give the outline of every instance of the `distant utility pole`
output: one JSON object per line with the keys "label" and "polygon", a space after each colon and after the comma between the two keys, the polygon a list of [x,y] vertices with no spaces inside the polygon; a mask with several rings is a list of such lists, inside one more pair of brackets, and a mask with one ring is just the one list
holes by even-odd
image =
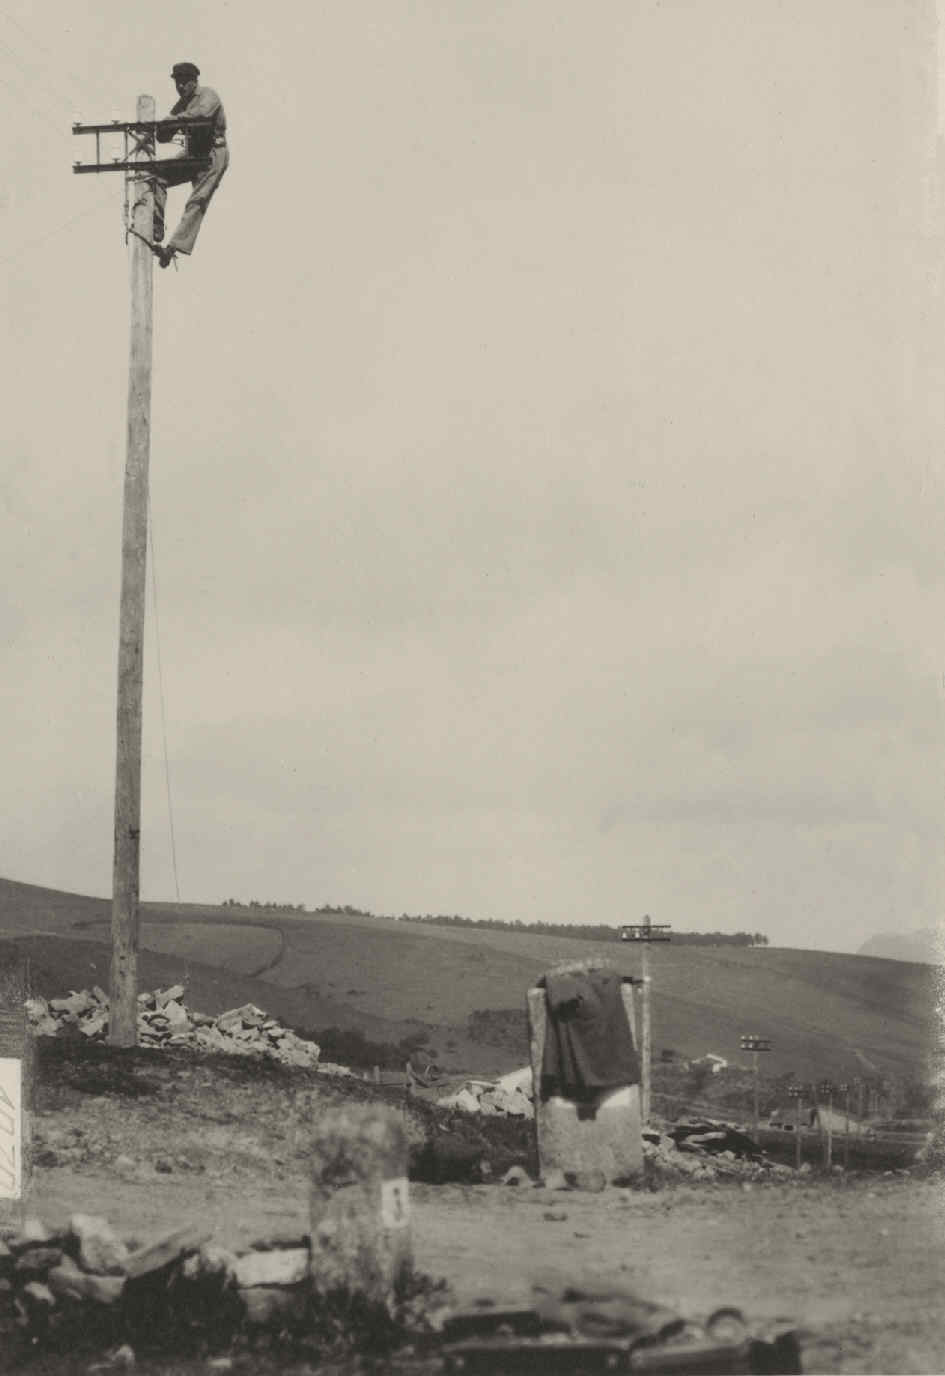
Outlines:
{"label": "distant utility pole", "polygon": [[[830,1080],[824,1079],[818,1086],[818,1093],[822,1103],[826,1099],[827,1111],[826,1129],[824,1139],[824,1168],[829,1171],[832,1164],[832,1114],[834,1086]],[[824,1123],[820,1124],[823,1132]]]}
{"label": "distant utility pole", "polygon": [[848,1169],[849,1161],[850,1117],[850,1082],[841,1082],[837,1087],[837,1092],[843,1097],[845,1121],[844,1136],[844,1170]]}
{"label": "distant utility pole", "polygon": [[758,1056],[759,1052],[770,1052],[772,1048],[770,1039],[751,1034],[741,1035],[740,1043],[742,1051],[749,1050],[752,1054],[753,1080],[753,1129],[756,1134],[759,1127],[759,1065]]}
{"label": "distant utility pole", "polygon": [[671,924],[653,924],[649,915],[645,915],[641,924],[625,924],[621,932],[627,934],[626,940],[642,943],[641,964],[642,983],[641,1088],[641,1117],[644,1124],[649,1122],[651,1098],[651,980],[649,962],[649,943],[654,942],[670,942],[672,937],[662,934],[671,931]]}
{"label": "distant utility pole", "polygon": [[[116,769],[115,784],[111,968],[109,1042],[120,1047],[137,1044],[137,964],[139,925],[143,655],[145,610],[153,318],[153,280],[154,146],[157,123],[153,96],[140,95],[137,102],[137,121],[92,125],[73,124],[73,133],[95,135],[96,162],[73,165],[76,173],[124,172],[125,180],[126,239],[131,236],[130,288],[131,306],[118,667]],[[123,153],[103,163],[101,156],[102,137],[122,137]]]}
{"label": "distant utility pole", "polygon": [[787,1090],[789,1096],[795,1100],[795,1168],[799,1171],[802,1163],[802,1137],[801,1114],[801,1101],[805,1094],[804,1085],[792,1083]]}
{"label": "distant utility pole", "polygon": [[864,1082],[862,1077],[854,1076],[852,1083],[852,1089],[856,1096],[856,1117],[862,1122],[864,1115]]}

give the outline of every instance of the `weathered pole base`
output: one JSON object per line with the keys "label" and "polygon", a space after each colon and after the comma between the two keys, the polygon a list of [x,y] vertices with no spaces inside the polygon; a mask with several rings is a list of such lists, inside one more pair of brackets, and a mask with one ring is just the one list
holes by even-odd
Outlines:
{"label": "weathered pole base", "polygon": [[327,1112],[314,1126],[312,1142],[311,1227],[311,1282],[320,1295],[342,1290],[390,1308],[409,1277],[413,1266],[407,1172],[407,1142],[401,1115],[383,1107],[351,1106]]}
{"label": "weathered pole base", "polygon": [[[137,1045],[137,984],[137,952],[119,952],[114,950],[114,945],[126,939],[126,929],[122,928],[117,935],[113,934],[113,952],[110,970],[110,987],[108,1041],[111,1046],[130,1047]],[[137,915],[133,923],[137,927]]]}

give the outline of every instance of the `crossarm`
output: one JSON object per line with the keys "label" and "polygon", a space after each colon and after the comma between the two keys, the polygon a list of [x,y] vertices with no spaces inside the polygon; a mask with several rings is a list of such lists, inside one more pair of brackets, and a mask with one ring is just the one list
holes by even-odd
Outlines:
{"label": "crossarm", "polygon": [[172,166],[176,173],[186,171],[195,175],[208,166],[208,158],[169,158],[160,160],[143,160],[127,161],[119,159],[111,162],[82,164],[77,162],[73,164],[73,173],[93,173],[113,171],[122,171],[149,174],[159,173],[163,170]]}
{"label": "crossarm", "polygon": [[168,119],[142,122],[138,121],[123,122],[117,120],[102,124],[90,124],[72,123],[72,134],[133,133],[154,133],[166,131],[175,131],[185,124],[188,129],[211,128],[215,124],[212,118],[189,118],[185,116],[178,116],[172,119]]}

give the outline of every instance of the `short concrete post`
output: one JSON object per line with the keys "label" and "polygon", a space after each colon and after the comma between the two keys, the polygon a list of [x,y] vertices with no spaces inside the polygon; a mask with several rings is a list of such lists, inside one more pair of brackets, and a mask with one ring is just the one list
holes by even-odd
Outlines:
{"label": "short concrete post", "polygon": [[329,1111],[315,1125],[312,1143],[311,1226],[311,1279],[318,1293],[345,1291],[389,1307],[412,1270],[412,1256],[406,1137],[401,1115],[383,1107],[351,1106]]}

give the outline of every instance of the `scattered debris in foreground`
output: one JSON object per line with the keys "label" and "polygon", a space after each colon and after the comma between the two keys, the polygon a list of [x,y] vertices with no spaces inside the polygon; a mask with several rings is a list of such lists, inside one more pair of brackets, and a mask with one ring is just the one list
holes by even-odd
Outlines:
{"label": "scattered debris in foreground", "polygon": [[710,1373],[801,1373],[800,1345],[795,1331],[782,1325],[753,1330],[738,1309],[725,1306],[698,1323],[619,1288],[568,1286],[538,1281],[533,1287],[532,1304],[506,1309],[486,1304],[452,1312],[443,1322],[445,1372],[487,1373],[609,1371],[660,1372],[706,1376]]}
{"label": "scattered debris in foreground", "polygon": [[131,1367],[150,1356],[200,1357],[226,1363],[246,1351],[284,1351],[316,1359],[346,1351],[390,1359],[402,1354],[425,1358],[424,1371],[483,1373],[531,1371],[576,1373],[593,1370],[690,1373],[798,1373],[802,1370],[797,1332],[783,1323],[752,1327],[738,1308],[725,1307],[696,1322],[617,1286],[569,1284],[538,1275],[533,1283],[531,1303],[510,1308],[485,1300],[470,1308],[450,1308],[446,1284],[411,1273],[392,1307],[370,1303],[356,1292],[321,1294],[313,1284],[311,1236],[260,1242],[238,1256],[213,1243],[200,1225],[188,1225],[139,1244],[122,1242],[105,1219],[77,1213],[63,1231],[52,1233],[36,1218],[0,1237],[0,1337],[9,1358],[108,1356],[100,1368]]}

